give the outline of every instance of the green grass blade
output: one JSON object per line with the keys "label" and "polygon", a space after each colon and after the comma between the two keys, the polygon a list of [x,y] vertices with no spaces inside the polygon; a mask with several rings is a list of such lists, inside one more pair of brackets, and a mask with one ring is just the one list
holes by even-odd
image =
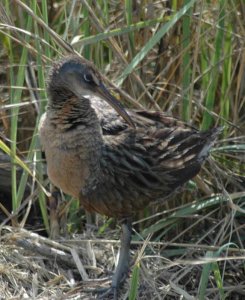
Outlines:
{"label": "green grass blade", "polygon": [[157,23],[161,23],[166,19],[164,18],[156,18],[154,19],[142,21],[120,28],[113,29],[102,33],[99,33],[95,35],[91,35],[87,37],[78,36],[72,41],[72,45],[77,47],[81,45],[83,46],[88,45],[94,44],[107,39],[110,37],[118,36],[132,32],[136,30],[144,29],[145,28],[156,25]]}
{"label": "green grass blade", "polygon": [[223,283],[220,271],[219,266],[217,262],[213,262],[215,263],[212,263],[212,270],[214,274],[214,276],[218,289],[219,289],[220,299],[223,300],[225,299],[225,295],[223,285]]}
{"label": "green grass blade", "polygon": [[[1,139],[0,141],[0,149],[10,156],[11,157],[12,157],[14,161],[12,162],[15,164],[17,164],[22,168],[31,176],[35,178],[32,172],[25,162],[22,161],[17,155],[12,153],[11,151],[12,151]],[[44,188],[41,183],[37,180],[36,180],[39,185],[43,191],[47,194],[46,190]]]}
{"label": "green grass blade", "polygon": [[[230,109],[230,93],[229,93],[231,81],[232,65],[232,27],[230,23],[225,34],[224,51],[224,57],[225,57],[223,65],[222,80],[221,88],[220,109],[220,116],[222,116],[221,124],[225,126],[225,121],[223,120],[227,120],[229,119]],[[225,127],[223,132],[223,136],[227,136],[228,127]]]}
{"label": "green grass blade", "polygon": [[[208,264],[204,264],[203,267],[202,271],[199,285],[198,298],[200,300],[205,300],[205,294],[207,287],[210,274],[210,273],[212,269],[212,263],[206,263]],[[214,257],[214,253],[211,251],[207,251],[206,255],[205,256],[206,259],[212,258]]]}
{"label": "green grass blade", "polygon": [[224,29],[225,15],[225,4],[226,0],[221,0],[220,3],[220,8],[219,13],[217,30],[216,35],[214,48],[214,53],[211,58],[211,64],[212,68],[210,73],[208,86],[207,89],[208,89],[205,104],[205,106],[207,110],[204,111],[202,123],[201,128],[202,130],[206,130],[212,125],[213,119],[209,112],[209,111],[213,111],[215,100],[215,96],[218,83],[219,75],[219,64],[221,60],[222,56],[224,33],[225,27]]}
{"label": "green grass blade", "polygon": [[[38,95],[39,97],[39,110],[39,114],[37,118],[34,132],[33,136],[35,148],[36,150],[30,152],[34,154],[33,157],[35,160],[36,171],[40,182],[44,181],[42,161],[42,154],[40,150],[41,148],[39,141],[38,134],[38,128],[40,117],[44,112],[45,110],[47,95],[45,85],[45,77],[44,70],[42,62],[42,54],[40,40],[35,39],[36,49],[38,49],[38,53],[36,58],[37,64],[37,75],[38,85],[41,89]],[[50,233],[49,219],[48,210],[45,193],[41,189],[38,195],[39,204],[41,211],[43,221],[47,232]],[[36,36],[40,36],[40,30],[36,23],[35,25],[35,32]],[[46,6],[43,6],[44,14],[45,17],[44,22],[48,22],[46,8]],[[49,56],[51,56],[50,50],[47,46],[44,52]],[[37,7],[35,1],[33,4],[33,10],[36,14]],[[48,33],[45,31],[44,38]]]}
{"label": "green grass blade", "polygon": [[[46,0],[42,0],[44,1],[41,1],[41,8],[43,21],[47,24],[48,24],[48,4]],[[50,40],[48,32],[45,30],[43,34],[44,34],[44,39],[47,43],[47,45],[44,45],[44,52],[46,56],[50,58],[51,57],[50,48],[50,47],[46,46],[49,44]],[[39,53],[40,55],[40,52]]]}
{"label": "green grass blade", "polygon": [[[182,66],[183,72],[182,89],[183,87],[183,103],[182,116],[185,121],[189,121],[191,116],[192,100],[193,99],[190,99],[189,89],[191,82],[191,57],[190,52],[191,34],[192,36],[191,27],[191,19],[190,15],[192,15],[192,8],[190,8],[183,17],[183,23],[182,46],[184,51],[183,58]],[[183,5],[187,5],[190,1],[191,0],[185,0]]]}
{"label": "green grass blade", "polygon": [[130,300],[135,300],[137,296],[138,287],[139,281],[140,268],[140,264],[139,262],[134,266],[133,270],[132,277],[130,284],[129,299]]}
{"label": "green grass blade", "polygon": [[[82,26],[82,31],[85,38],[90,36],[91,32],[90,31],[90,25],[89,14],[88,10],[86,6],[84,6],[82,10],[84,20]],[[85,45],[83,51],[83,56],[87,59],[89,60],[91,57],[91,50],[90,45]],[[89,5],[91,4],[90,1],[88,1]]]}
{"label": "green grass blade", "polygon": [[[17,139],[19,112],[19,107],[14,104],[19,104],[22,94],[22,89],[16,89],[11,92],[10,103],[14,105],[12,109],[11,114],[11,131],[10,135],[11,143],[11,157],[13,163],[17,152]],[[27,63],[27,58],[28,50],[24,47],[22,50],[21,58],[16,77],[16,79],[13,73],[10,80],[12,86],[17,86],[21,87],[24,83],[25,73],[25,67]],[[12,207],[14,212],[19,208],[20,202],[18,201],[17,192],[16,169],[15,164],[12,164]],[[32,18],[28,15],[26,25],[26,29],[29,31],[32,25]],[[10,64],[13,65],[14,63],[14,58],[12,54],[10,54]],[[31,37],[26,36],[25,39],[28,44]]]}
{"label": "green grass blade", "polygon": [[[177,224],[178,220],[185,216],[191,215],[195,214],[204,209],[218,205],[221,202],[228,202],[229,200],[222,195],[218,195],[214,197],[211,197],[207,199],[193,203],[188,204],[183,207],[180,208],[169,216],[146,228],[142,231],[141,235],[145,238],[150,234],[155,233],[153,232],[161,231],[168,226],[175,223]],[[233,201],[239,200],[240,199],[242,203],[245,203],[245,199],[243,194],[236,195],[236,193]]]}
{"label": "green grass blade", "polygon": [[[125,13],[127,25],[130,26],[133,22],[133,5],[132,0],[126,0],[125,3]],[[134,56],[135,51],[134,34],[132,31],[128,33],[129,43],[129,49],[132,57],[133,56]]]}
{"label": "green grass blade", "polygon": [[149,39],[149,40],[133,59],[131,62],[125,69],[117,81],[117,85],[121,85],[126,77],[130,74],[145,57],[148,53],[159,41],[180,19],[194,4],[197,0],[189,0],[191,1],[182,8],[172,17],[170,21],[169,21],[160,28],[153,37]]}
{"label": "green grass blade", "polygon": [[[201,299],[206,299],[205,294],[211,270],[214,274],[214,278],[216,282],[218,289],[219,289],[220,299],[224,300],[226,298],[225,295],[222,278],[220,272],[219,266],[217,262],[211,262],[204,265],[203,268],[199,285],[199,290],[198,299],[203,300]],[[228,247],[233,246],[238,247],[233,243],[228,243],[220,247],[220,249],[214,252],[210,251],[207,252],[205,256],[206,259],[219,257],[221,252],[225,250]]]}

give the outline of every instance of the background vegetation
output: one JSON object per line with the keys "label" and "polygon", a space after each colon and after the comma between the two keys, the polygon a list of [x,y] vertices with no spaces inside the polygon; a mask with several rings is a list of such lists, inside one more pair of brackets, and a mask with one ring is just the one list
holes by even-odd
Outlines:
{"label": "background vegetation", "polygon": [[[4,246],[0,251],[0,294],[7,298],[15,296],[21,298],[25,295],[39,299],[43,297],[91,297],[87,292],[94,285],[86,278],[103,278],[114,265],[114,248],[117,249],[117,242],[108,239],[118,238],[119,230],[113,221],[100,216],[95,216],[95,229],[69,241],[71,234],[84,232],[85,213],[74,199],[66,199],[63,195],[58,208],[54,210],[52,206],[56,200],[48,198],[50,187],[46,175],[37,133],[39,118],[45,110],[47,99],[45,84],[46,72],[54,59],[75,51],[94,62],[108,80],[107,84],[127,107],[164,111],[204,130],[216,125],[224,125],[224,130],[213,150],[211,157],[198,177],[187,185],[186,189],[166,203],[158,203],[146,209],[135,219],[133,252],[136,258],[132,275],[127,284],[132,287],[121,289],[122,298],[139,299],[177,299],[181,296],[187,299],[243,299],[245,292],[244,256],[245,155],[245,1],[212,0],[154,1],[62,1],[2,0],[0,4],[0,57],[1,61],[0,78],[0,149],[0,202],[1,240]],[[49,247],[59,249],[74,259],[74,265],[59,265],[58,253],[54,254],[57,261],[44,259],[50,256],[43,250]],[[60,243],[53,243],[41,236],[52,235],[54,230],[67,238]],[[82,256],[86,266],[84,270],[75,259],[74,251]],[[23,227],[32,231],[41,230],[41,235],[34,236]],[[72,284],[69,277],[71,268],[76,282]],[[37,239],[42,244],[41,251],[37,243]],[[86,283],[80,284],[81,276]],[[36,256],[39,250],[41,258]]]}

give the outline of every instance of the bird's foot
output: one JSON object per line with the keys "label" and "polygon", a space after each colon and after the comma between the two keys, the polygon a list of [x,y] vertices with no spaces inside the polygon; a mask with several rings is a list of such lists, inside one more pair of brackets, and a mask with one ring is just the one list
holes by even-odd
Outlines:
{"label": "bird's foot", "polygon": [[121,246],[118,263],[114,274],[112,278],[112,280],[111,287],[106,289],[102,289],[102,293],[99,297],[98,299],[110,299],[117,300],[118,296],[118,290],[122,283],[123,284],[125,280],[128,276],[129,268],[130,253],[129,253],[131,237],[131,220],[127,219],[122,222]]}
{"label": "bird's foot", "polygon": [[98,299],[100,300],[109,299],[117,300],[118,298],[118,288],[116,287],[112,287],[112,286],[108,288],[102,288],[97,292],[100,293],[97,298]]}
{"label": "bird's foot", "polygon": [[[98,293],[97,299],[101,300],[110,299],[116,300],[118,299],[118,295],[119,289],[124,283],[128,275],[129,274],[124,274],[121,279],[120,281],[115,281],[115,277],[114,276],[112,280],[112,285],[109,287],[101,288],[95,291]],[[115,276],[115,274],[113,275]]]}

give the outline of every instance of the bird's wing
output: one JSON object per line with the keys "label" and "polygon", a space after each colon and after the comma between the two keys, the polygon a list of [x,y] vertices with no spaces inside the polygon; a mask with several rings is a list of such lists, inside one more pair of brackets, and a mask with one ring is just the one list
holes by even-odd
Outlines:
{"label": "bird's wing", "polygon": [[94,109],[96,113],[99,120],[103,135],[116,135],[120,132],[123,131],[128,128],[128,125],[121,116],[119,116],[117,112],[108,104],[104,101],[97,97],[91,97],[90,102],[91,100],[91,105]]}
{"label": "bird's wing", "polygon": [[[105,111],[102,112],[100,121],[104,135],[104,140],[103,153],[101,161],[101,167],[103,174],[102,179],[96,188],[88,192],[90,201],[90,205],[94,205],[99,212],[109,216],[112,211],[119,216],[125,216],[129,215],[134,211],[141,209],[151,201],[167,197],[179,187],[193,177],[199,172],[202,163],[207,156],[208,152],[217,133],[216,129],[205,132],[200,132],[182,122],[158,112],[135,111],[129,110],[129,114],[136,126],[135,130],[131,128],[115,114],[109,116],[105,115]],[[99,197],[100,202],[96,201]]]}
{"label": "bird's wing", "polygon": [[[95,111],[99,120],[103,135],[119,135],[130,127],[120,115],[107,103],[98,97],[94,96],[90,98],[91,104]],[[171,128],[176,127],[187,128],[195,130],[194,128],[174,118],[167,116],[161,112],[148,112],[144,110],[125,109],[130,117],[131,117],[137,128],[151,129],[152,128],[157,130],[160,128]]]}

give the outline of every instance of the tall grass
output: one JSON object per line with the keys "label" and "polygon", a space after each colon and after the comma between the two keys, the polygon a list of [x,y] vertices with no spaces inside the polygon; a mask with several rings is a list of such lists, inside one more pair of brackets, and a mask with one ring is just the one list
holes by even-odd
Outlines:
{"label": "tall grass", "polygon": [[[172,1],[170,7],[163,2],[144,1],[143,5],[135,1],[64,1],[11,1],[5,0],[0,3],[0,17],[1,61],[10,67],[5,69],[6,78],[2,88],[3,95],[7,95],[7,100],[2,103],[1,110],[8,113],[9,128],[3,120],[0,125],[4,133],[0,142],[0,148],[11,157],[11,191],[12,211],[17,213],[19,224],[24,225],[27,215],[18,214],[25,199],[25,192],[28,185],[33,196],[29,203],[38,199],[44,225],[49,234],[50,228],[46,192],[49,188],[45,175],[37,132],[38,123],[45,109],[47,98],[45,83],[46,73],[51,62],[62,55],[76,51],[96,64],[108,78],[108,85],[113,86],[121,101],[132,108],[163,110],[204,130],[219,124],[224,125],[222,144],[217,145],[213,152],[214,161],[206,165],[201,174],[201,179],[189,183],[188,188],[181,196],[177,196],[166,204],[161,203],[144,210],[143,218],[134,224],[139,231],[137,239],[144,239],[151,233],[156,241],[161,241],[165,238],[171,241],[186,241],[185,235],[194,236],[193,243],[205,242],[200,233],[211,243],[220,245],[232,241],[242,248],[244,241],[240,230],[234,231],[234,218],[231,224],[221,223],[236,210],[235,219],[238,225],[243,211],[237,211],[244,206],[245,197],[244,186],[245,165],[243,156],[245,151],[244,130],[244,65],[245,31],[242,16],[244,3],[224,0],[217,1],[187,0],[182,2]],[[221,299],[225,299],[224,281],[225,265],[223,271],[217,262],[204,266],[200,279],[197,295],[203,299],[210,281],[209,274],[213,272]],[[139,278],[139,262],[134,270],[129,299],[135,299]],[[215,235],[211,229],[215,230],[223,225],[230,233],[223,236],[220,231]],[[21,178],[17,179],[17,163],[24,169]],[[204,234],[202,224],[208,224],[208,235]],[[186,257],[188,251],[179,247],[179,251]],[[216,253],[207,252],[206,256],[217,257]],[[21,127],[24,118],[28,131]],[[76,223],[72,216],[68,222]],[[33,116],[37,119],[32,126]],[[99,224],[104,228],[102,219]],[[23,140],[29,141],[22,145]]]}

